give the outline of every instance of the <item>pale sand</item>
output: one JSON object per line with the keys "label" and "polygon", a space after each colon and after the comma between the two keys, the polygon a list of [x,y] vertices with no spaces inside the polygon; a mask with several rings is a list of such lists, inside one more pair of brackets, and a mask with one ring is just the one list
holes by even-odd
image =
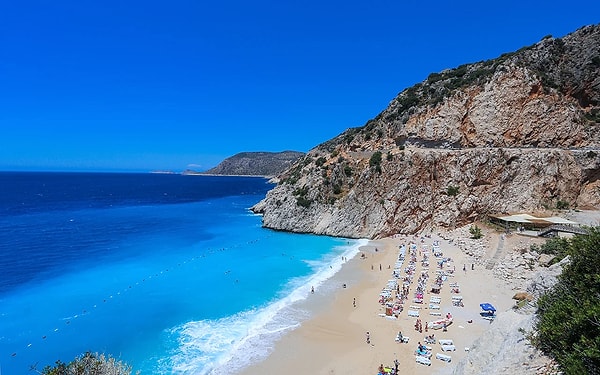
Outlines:
{"label": "pale sand", "polygon": [[[452,243],[434,235],[423,240],[430,251],[433,240],[439,240],[444,257],[451,257],[456,268],[455,275],[445,282],[439,295],[442,300],[440,312],[444,315],[449,311],[455,319],[446,332],[436,330],[420,333],[414,329],[416,319],[407,316],[412,297],[421,268],[421,257],[417,257],[417,273],[412,285],[410,297],[398,319],[394,320],[378,316],[385,309],[378,301],[380,292],[392,276],[392,270],[399,253],[398,245],[413,241],[423,250],[421,239],[417,237],[396,237],[373,242],[362,249],[367,259],[361,259],[360,254],[346,263],[342,269],[330,282],[339,284],[339,289],[331,296],[323,296],[317,291],[302,306],[313,312],[314,316],[278,341],[267,359],[241,371],[241,375],[288,374],[376,374],[379,364],[393,366],[394,358],[400,360],[400,374],[448,374],[466,354],[466,350],[491,324],[479,316],[481,302],[490,302],[497,308],[499,314],[511,308],[515,302],[511,299],[514,291],[493,277],[491,271],[478,264],[473,272],[467,257]],[[424,335],[434,333],[437,339],[453,339],[457,350],[453,352],[442,352],[439,344],[432,345],[433,353],[431,367],[415,363],[414,352],[419,341],[424,344]],[[429,315],[429,290],[435,277],[436,259],[430,254],[430,277],[419,317],[425,326],[426,321],[440,319]],[[465,307],[452,307],[450,286],[451,281],[459,284]],[[408,344],[395,343],[395,338],[398,331],[411,338]],[[435,359],[436,352],[451,355],[452,362],[448,363]],[[370,331],[371,345],[366,343],[366,331]],[[496,249],[489,248],[487,257],[491,257]],[[497,246],[498,240],[492,239],[491,246]],[[408,266],[408,252],[403,268]],[[356,298],[357,306],[353,308],[353,298]],[[467,264],[467,271],[463,272],[463,264]],[[347,282],[347,289],[341,286]]]}

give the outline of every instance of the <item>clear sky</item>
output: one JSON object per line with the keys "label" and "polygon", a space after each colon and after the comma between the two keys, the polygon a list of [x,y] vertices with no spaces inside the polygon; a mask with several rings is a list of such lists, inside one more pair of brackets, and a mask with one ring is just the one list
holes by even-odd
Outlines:
{"label": "clear sky", "polygon": [[427,78],[428,74],[465,63],[489,59],[536,42],[549,34],[560,37],[585,25],[600,23],[600,0],[545,1],[508,1],[320,0],[316,1],[256,0],[192,0],[10,1],[0,2],[0,170],[130,171],[208,169],[227,157],[243,151],[306,151],[351,127],[360,126],[383,110],[400,91]]}

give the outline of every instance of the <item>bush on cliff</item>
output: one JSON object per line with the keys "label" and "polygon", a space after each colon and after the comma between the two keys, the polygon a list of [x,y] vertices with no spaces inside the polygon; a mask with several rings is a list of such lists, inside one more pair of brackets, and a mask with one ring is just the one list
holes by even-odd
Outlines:
{"label": "bush on cliff", "polygon": [[555,359],[565,374],[593,374],[600,373],[600,229],[596,228],[591,230],[587,236],[577,236],[567,242],[566,252],[570,255],[570,263],[564,268],[556,286],[538,300],[538,320],[536,324],[537,333],[533,340],[534,344],[543,351]]}
{"label": "bush on cliff", "polygon": [[382,173],[381,167],[382,157],[382,153],[379,151],[375,151],[377,152],[374,152],[369,161],[370,168],[371,167],[375,167],[375,169],[378,173]]}

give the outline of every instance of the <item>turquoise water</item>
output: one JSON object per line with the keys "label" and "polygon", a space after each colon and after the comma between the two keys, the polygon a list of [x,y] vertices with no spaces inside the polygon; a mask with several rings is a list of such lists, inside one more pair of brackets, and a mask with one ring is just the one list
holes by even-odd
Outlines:
{"label": "turquoise water", "polygon": [[[15,200],[6,199],[0,219],[0,243],[5,250],[0,265],[0,367],[5,374],[27,373],[32,365],[39,369],[58,360],[67,362],[85,351],[108,353],[125,361],[144,374],[220,374],[235,371],[266,356],[273,341],[308,317],[308,312],[300,310],[293,304],[308,297],[312,286],[317,287],[341,268],[341,256],[350,258],[356,254],[362,241],[279,232],[261,228],[261,218],[248,210],[272,187],[261,178],[217,178],[145,175],[131,176],[88,175],[83,183],[74,176],[32,174],[26,182],[51,179],[59,192],[61,184],[77,185],[77,192],[33,204],[27,200],[13,175],[0,175],[0,182],[14,185]],[[114,186],[130,186],[139,182],[139,186],[123,192]],[[47,196],[33,188],[30,197]],[[189,194],[181,191],[181,184],[189,186]],[[103,185],[103,193],[90,191]]]}

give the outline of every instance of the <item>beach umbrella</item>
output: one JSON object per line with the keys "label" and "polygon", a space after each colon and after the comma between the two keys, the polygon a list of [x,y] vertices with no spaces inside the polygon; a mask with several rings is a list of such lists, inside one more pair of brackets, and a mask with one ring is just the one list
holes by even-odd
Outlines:
{"label": "beach umbrella", "polygon": [[486,311],[495,312],[496,310],[494,306],[489,303],[481,303],[480,306],[482,310]]}

